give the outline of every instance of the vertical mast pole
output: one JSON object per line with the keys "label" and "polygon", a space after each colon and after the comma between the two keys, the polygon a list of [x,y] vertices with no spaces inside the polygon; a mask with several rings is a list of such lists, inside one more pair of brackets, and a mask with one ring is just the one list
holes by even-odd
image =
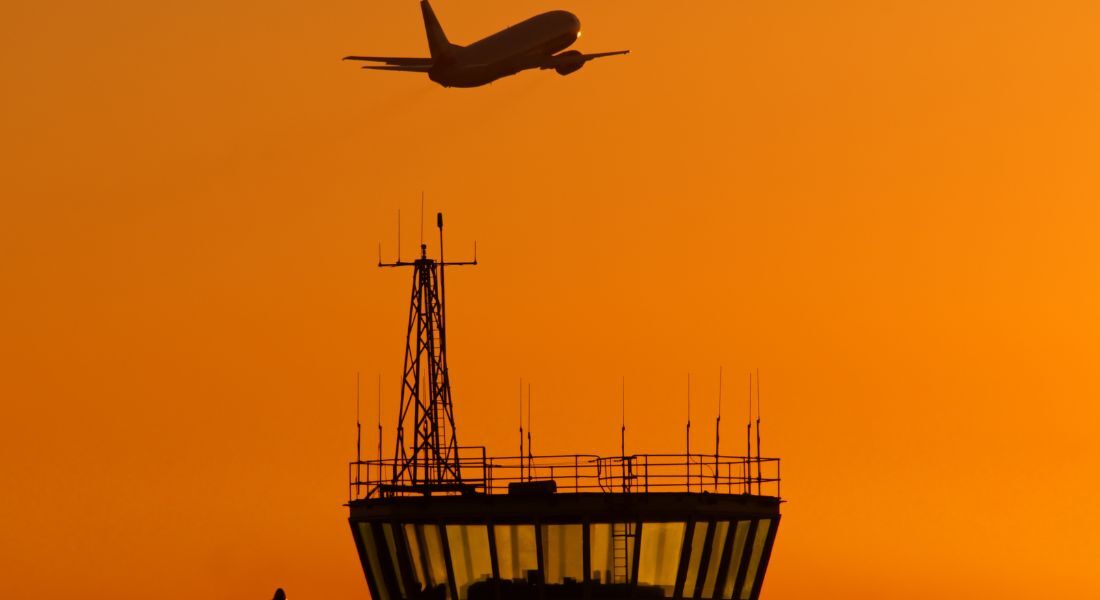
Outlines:
{"label": "vertical mast pole", "polygon": [[524,438],[523,415],[523,381],[520,377],[519,386],[519,455],[520,470],[519,477],[520,481],[524,481]]}
{"label": "vertical mast pole", "polygon": [[757,402],[756,426],[757,468],[757,485],[758,495],[762,495],[762,474],[761,453],[760,402],[760,380],[759,369],[757,369],[756,380]]}
{"label": "vertical mast pole", "polygon": [[719,472],[719,457],[720,435],[721,404],[722,394],[722,368],[720,365],[718,384],[718,405],[715,429],[714,477],[714,488],[716,492],[718,488]]}
{"label": "vertical mast pole", "polygon": [[686,477],[687,491],[691,492],[691,457],[690,446],[691,438],[690,434],[691,426],[691,376],[688,372],[687,381],[687,403],[686,440]]}
{"label": "vertical mast pole", "polygon": [[749,378],[749,393],[748,397],[749,405],[749,412],[748,421],[746,427],[746,441],[745,476],[746,493],[752,494],[752,450],[751,441],[752,419],[752,375],[750,371]]}

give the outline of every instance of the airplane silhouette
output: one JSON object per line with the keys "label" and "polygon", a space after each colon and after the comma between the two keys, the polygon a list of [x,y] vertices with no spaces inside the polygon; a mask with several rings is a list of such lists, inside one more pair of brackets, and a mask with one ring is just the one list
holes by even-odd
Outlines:
{"label": "airplane silhouette", "polygon": [[466,46],[461,46],[449,42],[428,0],[420,0],[431,58],[368,56],[346,56],[344,60],[379,62],[383,65],[367,65],[364,69],[426,73],[431,80],[445,87],[477,87],[528,69],[554,69],[561,75],[566,75],[581,69],[587,61],[607,56],[627,54],[628,50],[587,54],[574,50],[562,51],[574,43],[581,35],[579,18],[567,11],[552,11],[538,15]]}

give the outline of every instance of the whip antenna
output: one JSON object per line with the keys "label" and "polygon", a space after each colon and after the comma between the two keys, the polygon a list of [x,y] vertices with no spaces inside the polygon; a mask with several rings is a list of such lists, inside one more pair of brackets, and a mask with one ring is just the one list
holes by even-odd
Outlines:
{"label": "whip antenna", "polygon": [[383,458],[382,454],[383,442],[383,430],[381,422],[382,420],[382,378],[379,372],[377,379],[377,419],[378,441],[378,458],[380,462],[379,467],[380,471],[382,468],[381,462]]}
{"label": "whip antenna", "polygon": [[362,461],[361,454],[361,443],[362,439],[361,434],[360,407],[360,374],[357,370],[356,377],[356,426],[357,430],[356,451],[356,462],[358,463]]}
{"label": "whip antenna", "polygon": [[758,494],[762,494],[762,475],[761,452],[761,430],[760,425],[761,421],[760,416],[760,380],[759,369],[757,369],[756,378],[757,409],[756,418],[757,471],[757,484]]}
{"label": "whip antenna", "polygon": [[621,413],[621,457],[625,459],[625,434],[626,430],[625,419],[625,375],[622,379],[622,390]]}
{"label": "whip antenna", "polygon": [[527,416],[528,420],[527,437],[528,466],[527,468],[529,480],[533,480],[533,446],[531,437],[532,435],[531,428],[532,430],[531,420],[532,416],[531,403],[531,384],[528,382],[528,407]]}
{"label": "whip antenna", "polygon": [[752,474],[751,464],[752,456],[751,436],[752,424],[752,395],[753,387],[752,374],[751,371],[749,375],[748,402],[749,414],[746,429],[746,447],[745,470],[745,483],[747,487],[747,493],[751,494]]}
{"label": "whip antenna", "polygon": [[715,430],[715,446],[714,457],[715,461],[714,476],[714,483],[716,492],[718,487],[719,469],[720,426],[721,412],[722,388],[722,367],[720,366],[718,382],[718,403]]}
{"label": "whip antenna", "polygon": [[523,415],[523,382],[521,377],[519,383],[519,401],[518,405],[519,411],[519,454],[518,454],[520,461],[520,480],[522,481],[524,477],[524,438]]}
{"label": "whip antenna", "polygon": [[691,489],[690,477],[691,479],[690,464],[691,459],[690,444],[691,438],[690,434],[691,426],[691,376],[688,372],[687,381],[687,411],[686,434],[686,467],[687,465],[686,482],[689,493]]}

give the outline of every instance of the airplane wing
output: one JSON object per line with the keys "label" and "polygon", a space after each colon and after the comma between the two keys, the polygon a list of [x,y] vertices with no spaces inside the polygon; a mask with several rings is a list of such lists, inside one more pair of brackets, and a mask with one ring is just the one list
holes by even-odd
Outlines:
{"label": "airplane wing", "polygon": [[363,69],[390,71],[416,72],[427,73],[432,69],[431,65],[389,65],[379,66],[369,65],[361,67]]}
{"label": "airplane wing", "polygon": [[629,54],[630,50],[615,51],[588,54],[584,54],[574,51],[569,51],[556,55],[550,57],[539,65],[539,69],[551,69],[563,66],[568,66],[586,62],[595,59],[609,56]]}
{"label": "airplane wing", "polygon": [[366,56],[346,56],[343,60],[365,61],[372,62],[379,62],[386,65],[403,66],[430,67],[433,63],[431,58],[392,57]]}

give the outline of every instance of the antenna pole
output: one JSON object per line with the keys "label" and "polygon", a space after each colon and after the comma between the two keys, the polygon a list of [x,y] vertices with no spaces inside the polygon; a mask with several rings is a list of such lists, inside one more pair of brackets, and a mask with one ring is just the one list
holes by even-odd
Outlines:
{"label": "antenna pole", "polygon": [[687,411],[686,434],[686,446],[687,486],[688,491],[691,492],[691,482],[690,463],[691,459],[690,444],[691,438],[690,434],[691,426],[691,376],[688,372],[687,381]]}
{"label": "antenna pole", "polygon": [[751,494],[752,475],[751,462],[752,452],[751,441],[752,419],[752,375],[750,371],[749,378],[749,414],[746,432],[746,456],[745,460],[746,474],[745,480],[747,488],[747,493]]}
{"label": "antenna pole", "polygon": [[519,383],[519,449],[520,471],[520,481],[524,480],[524,438],[523,415],[523,382],[521,377]]}
{"label": "antenna pole", "polygon": [[378,444],[378,456],[380,473],[382,468],[381,462],[383,458],[382,452],[383,444],[383,430],[381,422],[382,402],[382,378],[380,372],[378,375],[377,387],[378,391],[377,416]]}
{"label": "antenna pole", "polygon": [[756,422],[757,471],[757,485],[758,495],[762,495],[762,474],[761,453],[760,402],[760,380],[759,369],[757,369],[756,378],[757,405]]}
{"label": "antenna pole", "polygon": [[625,421],[625,375],[622,379],[622,390],[621,413],[621,457],[625,460],[625,434],[626,430]]}
{"label": "antenna pole", "polygon": [[401,263],[400,257],[401,241],[401,212],[398,208],[397,225],[397,247],[396,251],[397,257],[396,263]]}
{"label": "antenna pole", "polygon": [[621,443],[621,459],[623,474],[623,491],[625,492],[629,491],[629,482],[627,470],[627,461],[625,453],[625,434],[626,430],[625,419],[625,375],[622,379],[622,410]]}
{"label": "antenna pole", "polygon": [[531,421],[532,417],[531,402],[531,384],[528,382],[528,409],[527,416],[528,420],[527,437],[528,467],[527,467],[528,481],[533,480],[533,446],[531,437],[532,435],[532,428]]}
{"label": "antenna pole", "polygon": [[357,437],[356,444],[357,448],[356,455],[356,462],[359,463],[362,461],[361,454],[361,432],[360,409],[360,374],[357,370],[356,379],[356,417]]}
{"label": "antenna pole", "polygon": [[718,406],[715,430],[715,451],[714,486],[716,492],[718,488],[719,468],[720,427],[722,390],[722,368],[720,365],[718,387]]}

